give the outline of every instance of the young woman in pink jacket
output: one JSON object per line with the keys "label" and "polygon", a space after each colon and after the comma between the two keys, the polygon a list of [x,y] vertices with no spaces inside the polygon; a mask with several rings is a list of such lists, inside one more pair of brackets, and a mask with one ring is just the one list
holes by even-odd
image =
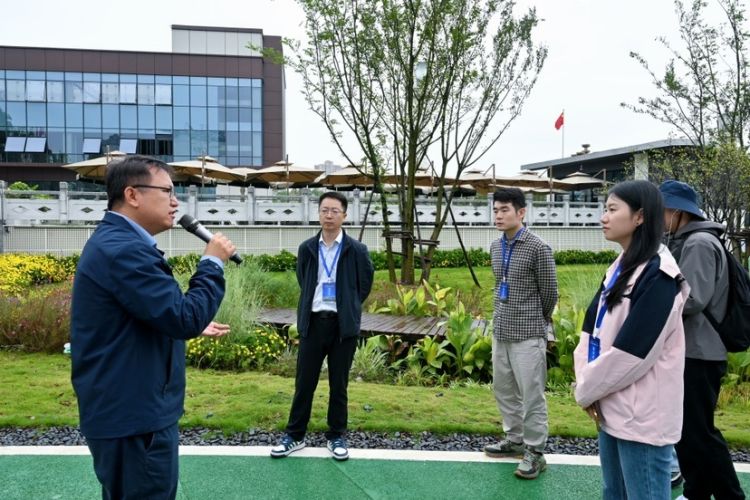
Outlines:
{"label": "young woman in pink jacket", "polygon": [[624,250],[607,271],[601,287],[588,309],[579,343],[574,354],[576,378],[575,399],[595,421],[599,430],[599,445],[603,479],[603,499],[669,499],[671,449],[681,436],[685,343],[681,312],[690,290],[670,252],[660,243],[663,230],[663,200],[657,188],[647,181],[628,181],[616,185],[609,193],[601,220],[604,237],[619,244]]}

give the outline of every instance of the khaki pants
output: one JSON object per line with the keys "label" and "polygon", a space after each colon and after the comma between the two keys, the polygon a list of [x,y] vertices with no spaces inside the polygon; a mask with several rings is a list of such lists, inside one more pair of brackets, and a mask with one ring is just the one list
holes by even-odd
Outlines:
{"label": "khaki pants", "polygon": [[548,434],[547,406],[544,393],[546,382],[546,339],[539,337],[517,342],[509,342],[493,339],[493,389],[498,408],[502,417],[506,438],[516,443],[523,443],[532,451],[543,452]]}

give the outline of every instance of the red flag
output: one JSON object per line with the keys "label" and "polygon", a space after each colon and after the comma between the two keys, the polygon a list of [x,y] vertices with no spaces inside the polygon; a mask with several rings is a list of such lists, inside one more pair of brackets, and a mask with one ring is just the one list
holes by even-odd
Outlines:
{"label": "red flag", "polygon": [[556,130],[559,130],[564,124],[564,110],[559,116],[555,122],[554,126]]}

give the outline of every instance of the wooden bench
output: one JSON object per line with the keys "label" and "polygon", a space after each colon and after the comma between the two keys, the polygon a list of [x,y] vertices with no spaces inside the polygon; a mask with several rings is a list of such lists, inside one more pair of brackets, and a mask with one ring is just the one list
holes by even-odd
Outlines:
{"label": "wooden bench", "polygon": [[[421,317],[363,313],[361,325],[361,332],[362,336],[389,335],[397,335],[412,340],[417,340],[426,336],[444,336],[446,332],[444,323],[447,318],[439,317]],[[278,328],[282,328],[297,322],[296,310],[290,309],[266,309],[260,313],[259,321],[270,324]],[[483,332],[487,327],[487,320],[475,320],[472,326],[474,328],[481,328]]]}

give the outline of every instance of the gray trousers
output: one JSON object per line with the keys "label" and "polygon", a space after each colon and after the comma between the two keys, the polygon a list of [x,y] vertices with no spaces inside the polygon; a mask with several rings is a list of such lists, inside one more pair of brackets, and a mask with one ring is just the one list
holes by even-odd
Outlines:
{"label": "gray trousers", "polygon": [[493,389],[498,408],[502,417],[506,438],[515,443],[523,443],[531,450],[540,452],[544,450],[548,433],[547,405],[544,392],[546,383],[546,339],[540,337],[517,342],[500,341],[493,337]]}

